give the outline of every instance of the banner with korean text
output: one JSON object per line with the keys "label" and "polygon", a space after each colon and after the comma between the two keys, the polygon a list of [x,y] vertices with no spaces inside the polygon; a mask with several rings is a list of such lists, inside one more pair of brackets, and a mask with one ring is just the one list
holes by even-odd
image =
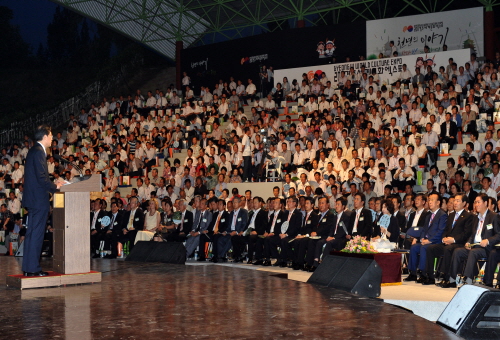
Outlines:
{"label": "banner with korean text", "polygon": [[281,81],[286,76],[290,82],[295,79],[300,82],[304,73],[311,79],[317,74],[324,72],[334,88],[343,70],[347,76],[352,66],[357,74],[361,71],[361,66],[365,65],[367,71],[370,75],[374,69],[379,77],[380,84],[389,84],[393,83],[397,80],[402,69],[402,65],[406,64],[408,69],[414,76],[416,67],[419,67],[423,72],[428,64],[438,74],[440,66],[447,67],[449,58],[453,58],[458,66],[462,66],[470,60],[470,49],[460,50],[413,55],[398,57],[343,63],[285,69],[275,70],[274,74],[277,81]]}
{"label": "banner with korean text", "polygon": [[428,46],[431,52],[438,52],[443,50],[443,45],[447,45],[448,51],[453,50],[468,48],[476,52],[478,57],[484,56],[484,40],[483,7],[465,9],[401,17],[367,21],[366,26],[366,49],[368,58],[378,58],[380,53],[386,56],[392,56],[390,41],[393,41],[399,56],[420,54],[424,52],[424,46]]}

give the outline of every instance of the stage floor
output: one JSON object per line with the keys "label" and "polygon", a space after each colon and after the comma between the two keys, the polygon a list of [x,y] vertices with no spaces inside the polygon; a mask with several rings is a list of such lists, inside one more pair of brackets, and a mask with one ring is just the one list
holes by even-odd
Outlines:
{"label": "stage floor", "polygon": [[[0,257],[0,299],[3,308],[0,314],[1,338],[30,339],[133,339],[137,338],[162,339],[195,339],[199,338],[220,339],[310,339],[351,338],[386,339],[417,338],[428,339],[430,334],[441,339],[460,339],[456,335],[429,321],[376,299],[364,298],[333,289],[281,278],[277,273],[219,265],[171,265],[156,263],[135,263],[118,260],[92,260],[92,270],[102,271],[102,284],[26,290],[21,291],[5,287],[5,275],[20,273],[21,258]],[[42,266],[49,270],[52,261],[44,258]]]}

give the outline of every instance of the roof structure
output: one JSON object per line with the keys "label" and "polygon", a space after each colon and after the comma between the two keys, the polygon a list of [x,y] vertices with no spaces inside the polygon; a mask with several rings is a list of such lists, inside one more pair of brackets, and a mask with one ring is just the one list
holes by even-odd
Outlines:
{"label": "roof structure", "polygon": [[420,14],[473,7],[484,6],[487,11],[500,4],[500,0],[375,0],[51,0],[109,27],[147,46],[171,59],[175,59],[175,41],[183,41],[184,48],[196,45],[208,44],[263,33],[295,27],[298,20],[303,20],[306,26],[312,26],[378,19],[408,15]]}

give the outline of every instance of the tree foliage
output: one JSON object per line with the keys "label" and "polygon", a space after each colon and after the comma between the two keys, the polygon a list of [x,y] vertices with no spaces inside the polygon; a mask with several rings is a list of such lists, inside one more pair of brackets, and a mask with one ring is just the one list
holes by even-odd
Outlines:
{"label": "tree foliage", "polygon": [[0,6],[0,30],[1,34],[0,45],[0,54],[2,57],[2,63],[0,63],[0,68],[4,68],[19,67],[26,63],[30,57],[30,46],[22,38],[18,27],[10,23],[13,18],[13,11],[9,8],[4,6]]}

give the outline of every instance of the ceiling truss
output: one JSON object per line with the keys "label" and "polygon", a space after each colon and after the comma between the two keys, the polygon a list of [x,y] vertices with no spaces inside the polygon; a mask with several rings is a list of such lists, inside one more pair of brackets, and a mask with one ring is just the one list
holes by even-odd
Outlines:
{"label": "ceiling truss", "polygon": [[304,20],[305,26],[316,26],[370,20],[416,14],[420,14],[472,7],[483,6],[489,11],[500,4],[499,0],[331,0],[51,0],[109,27],[141,43],[171,59],[175,59],[175,41],[182,41],[185,47],[207,44],[296,27],[298,20]]}

